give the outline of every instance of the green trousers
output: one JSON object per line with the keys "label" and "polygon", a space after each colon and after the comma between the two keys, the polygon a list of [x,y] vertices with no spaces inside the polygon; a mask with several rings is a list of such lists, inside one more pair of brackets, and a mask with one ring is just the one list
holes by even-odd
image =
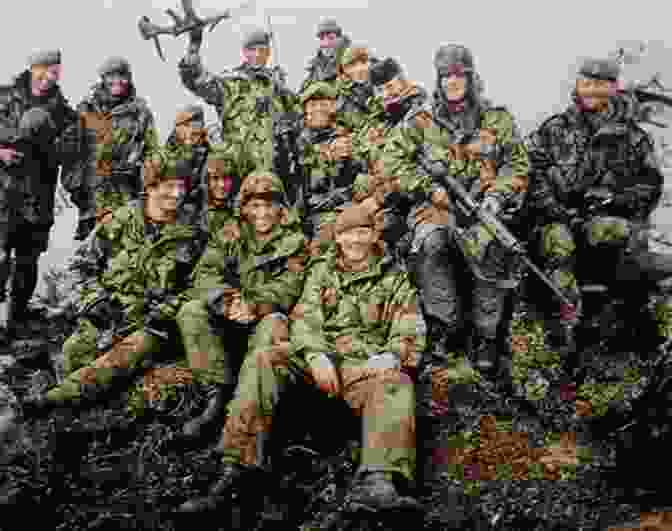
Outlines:
{"label": "green trousers", "polygon": [[[414,386],[409,376],[398,370],[391,369],[374,374],[364,368],[364,360],[346,360],[336,366],[342,381],[341,396],[362,420],[363,441],[360,467],[361,471],[378,471],[399,473],[410,480],[414,479],[416,462],[415,395]],[[290,382],[313,382],[304,362],[289,356],[289,347],[285,345],[267,349],[260,349],[246,357],[243,363],[234,399],[229,407],[229,415],[223,431],[221,444],[224,462],[263,466],[263,443],[270,431],[273,414],[283,392]],[[319,412],[307,409],[301,412],[308,422],[327,421],[319,418]]]}

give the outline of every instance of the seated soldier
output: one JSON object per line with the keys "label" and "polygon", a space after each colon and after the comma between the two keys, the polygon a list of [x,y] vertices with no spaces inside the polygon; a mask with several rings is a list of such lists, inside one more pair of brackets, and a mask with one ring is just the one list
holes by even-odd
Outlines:
{"label": "seated soldier", "polygon": [[110,385],[116,377],[147,366],[152,356],[159,352],[164,341],[171,339],[173,320],[182,302],[189,275],[198,258],[198,246],[194,227],[176,222],[178,200],[184,189],[184,178],[177,173],[179,165],[162,150],[145,162],[145,181],[146,199],[139,199],[117,210],[103,223],[99,224],[78,253],[78,267],[88,280],[83,284],[78,314],[79,318],[77,331],[63,345],[66,379],[41,397],[24,402],[24,412],[28,416],[46,413],[53,407],[88,401]]}
{"label": "seated soldier", "polygon": [[304,279],[303,268],[306,244],[300,219],[286,206],[283,185],[278,177],[268,172],[252,173],[243,182],[240,193],[240,218],[227,223],[211,240],[205,253],[194,270],[193,277],[194,287],[190,292],[194,299],[183,306],[177,317],[189,363],[197,379],[204,384],[210,402],[201,416],[184,426],[183,435],[188,439],[198,439],[221,418],[224,408],[235,388],[235,363],[231,356],[241,350],[245,353],[248,335],[254,332],[249,341],[250,352],[270,346],[280,338],[287,338],[287,316],[301,293]]}
{"label": "seated soldier", "polygon": [[393,478],[408,484],[413,481],[416,457],[414,385],[405,370],[417,366],[417,353],[424,351],[425,334],[419,333],[416,308],[416,295],[407,274],[399,271],[392,260],[382,257],[379,235],[366,207],[352,206],[339,213],[336,224],[336,245],[333,251],[315,260],[308,273],[303,293],[292,315],[291,342],[250,352],[244,361],[234,399],[229,408],[229,417],[224,427],[220,447],[223,457],[221,479],[212,487],[208,496],[185,502],[179,510],[186,513],[215,508],[236,492],[250,494],[259,484],[257,480],[264,470],[264,442],[268,437],[275,409],[282,392],[291,381],[308,380],[325,392],[343,398],[363,420],[363,447],[358,482],[350,497],[351,501],[379,508],[416,503],[397,492]]}

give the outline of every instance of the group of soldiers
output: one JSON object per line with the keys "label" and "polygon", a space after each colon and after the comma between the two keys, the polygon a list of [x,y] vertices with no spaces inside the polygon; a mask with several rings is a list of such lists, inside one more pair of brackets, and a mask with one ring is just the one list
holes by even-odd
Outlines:
{"label": "group of soldiers", "polygon": [[[241,65],[218,75],[208,72],[201,59],[202,28],[193,30],[178,72],[185,87],[214,107],[220,119],[218,131],[209,135],[201,106],[190,105],[177,112],[174,131],[165,145],[160,145],[151,109],[137,94],[128,60],[112,57],[99,68],[100,81],[75,111],[58,90],[61,56],[56,50],[33,54],[29,69],[1,91],[0,122],[8,133],[1,138],[3,278],[7,284],[11,251],[16,263],[11,288],[10,336],[30,314],[27,304],[35,287],[37,257],[47,249],[57,172],[80,212],[76,238],[84,241],[69,267],[78,282],[78,327],[64,344],[66,379],[43,395],[22,401],[25,416],[34,418],[57,408],[88,404],[119,379],[183,351],[188,365],[208,399],[206,409],[182,428],[185,441],[199,441],[220,428],[221,478],[205,497],[185,502],[179,510],[193,512],[215,507],[236,492],[253,489],[265,471],[265,448],[277,403],[288,383],[308,382],[345,401],[364,419],[360,470],[350,498],[377,508],[415,502],[403,492],[416,476],[416,384],[429,381],[430,402],[447,405],[457,366],[460,378],[506,378],[511,356],[500,340],[508,301],[520,278],[520,265],[483,222],[473,218],[443,182],[446,174],[458,180],[477,204],[516,233],[528,236],[536,258],[570,303],[550,303],[547,325],[556,346],[569,348],[581,305],[574,267],[577,244],[605,254],[627,243],[631,224],[645,221],[660,199],[663,183],[650,139],[633,118],[630,96],[618,89],[619,65],[608,59],[590,59],[581,66],[569,109],[547,120],[525,143],[510,111],[487,100],[470,50],[462,45],[442,45],[435,53],[436,86],[431,94],[408,78],[394,58],[377,59],[366,46],[353,44],[333,19],[324,19],[316,30],[321,46],[298,93],[288,89],[281,67],[270,67],[271,39],[263,29],[244,36]],[[589,190],[598,194],[603,208],[593,216],[577,217]]]}

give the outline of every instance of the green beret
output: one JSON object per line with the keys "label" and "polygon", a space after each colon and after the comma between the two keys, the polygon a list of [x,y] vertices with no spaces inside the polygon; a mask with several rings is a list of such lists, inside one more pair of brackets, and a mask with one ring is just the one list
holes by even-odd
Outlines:
{"label": "green beret", "polygon": [[583,62],[579,70],[579,74],[594,79],[615,81],[619,78],[620,69],[618,64],[615,60],[607,59],[588,58]]}
{"label": "green beret", "polygon": [[60,50],[54,49],[56,50],[40,50],[33,53],[28,57],[28,62],[29,66],[40,65],[50,65],[61,64],[61,54]]}
{"label": "green beret", "polygon": [[338,96],[338,90],[334,84],[326,82],[316,82],[310,83],[301,95],[301,104],[305,104],[309,99],[336,99]]}
{"label": "green beret", "polygon": [[469,49],[461,45],[456,45],[453,44],[449,45],[441,45],[435,54],[434,61],[435,69],[440,72],[454,65],[461,65],[466,73],[474,70],[474,61],[473,56]]}
{"label": "green beret", "polygon": [[103,62],[103,64],[99,67],[98,72],[101,77],[107,75],[114,73],[128,74],[129,75],[131,74],[131,70],[130,63],[126,59],[122,57],[115,56],[109,58]]}
{"label": "green beret", "polygon": [[318,25],[316,33],[317,38],[324,33],[335,33],[340,36],[342,32],[342,29],[335,19],[329,18],[324,18]]}
{"label": "green beret", "polygon": [[270,47],[270,37],[269,33],[262,29],[257,28],[246,33],[242,41],[242,48],[247,49],[254,49],[262,47]]}

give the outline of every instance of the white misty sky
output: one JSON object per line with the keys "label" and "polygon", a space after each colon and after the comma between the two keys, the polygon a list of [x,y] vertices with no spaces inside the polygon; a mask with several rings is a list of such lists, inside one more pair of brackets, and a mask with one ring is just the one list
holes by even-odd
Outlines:
{"label": "white misty sky", "polygon": [[[264,21],[269,14],[277,37],[279,62],[288,70],[290,84],[295,88],[303,78],[305,65],[316,49],[315,27],[322,16],[334,16],[354,41],[369,44],[379,56],[392,56],[403,62],[409,75],[430,90],[434,85],[433,54],[440,43],[462,43],[472,48],[489,97],[511,108],[525,131],[552,112],[560,110],[568,103],[569,82],[580,57],[605,54],[621,43],[639,39],[649,42],[651,52],[645,68],[667,68],[672,62],[672,52],[666,50],[665,39],[670,30],[663,1],[649,0],[620,4],[604,0],[443,2],[421,0],[405,3],[376,0],[278,0],[262,0],[235,21],[222,21],[213,33],[206,33],[203,51],[204,62],[210,70],[219,71],[239,64],[241,30]],[[73,103],[78,103],[97,79],[96,68],[109,55],[123,55],[131,62],[139,94],[148,99],[157,119],[162,138],[167,138],[177,106],[199,101],[181,86],[176,67],[185,50],[187,36],[160,38],[167,62],[159,60],[152,42],[141,40],[136,21],[144,14],[157,24],[169,24],[164,8],[178,8],[179,0],[65,0],[61,2],[26,0],[12,4],[11,25],[6,24],[0,40],[4,56],[0,78],[7,80],[23,69],[29,52],[43,47],[60,47],[63,51],[64,68],[63,91]],[[205,15],[240,4],[211,0],[193,0],[196,11]],[[207,116],[214,121],[212,110]]]}

